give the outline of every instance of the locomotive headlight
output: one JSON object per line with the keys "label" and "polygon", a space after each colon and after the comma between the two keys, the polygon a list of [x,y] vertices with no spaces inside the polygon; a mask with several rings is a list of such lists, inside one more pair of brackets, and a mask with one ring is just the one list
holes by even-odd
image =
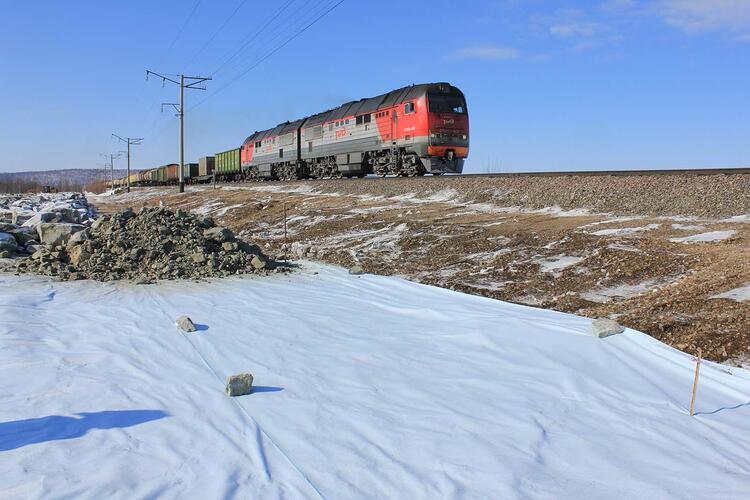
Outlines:
{"label": "locomotive headlight", "polygon": [[437,138],[437,134],[436,133],[432,133],[431,132],[430,137],[434,139]]}
{"label": "locomotive headlight", "polygon": [[467,140],[467,136],[468,135],[464,134],[462,136],[461,134],[461,139],[463,140]]}

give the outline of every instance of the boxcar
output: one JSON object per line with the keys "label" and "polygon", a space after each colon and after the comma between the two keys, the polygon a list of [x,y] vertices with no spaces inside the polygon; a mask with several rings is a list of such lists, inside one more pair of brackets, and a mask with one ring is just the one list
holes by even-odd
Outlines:
{"label": "boxcar", "polygon": [[215,156],[207,156],[199,158],[199,171],[198,176],[205,176],[210,175],[214,172],[215,160]]}
{"label": "boxcar", "polygon": [[189,181],[193,178],[198,177],[199,171],[199,165],[196,163],[190,163],[183,166],[183,178],[185,182]]}

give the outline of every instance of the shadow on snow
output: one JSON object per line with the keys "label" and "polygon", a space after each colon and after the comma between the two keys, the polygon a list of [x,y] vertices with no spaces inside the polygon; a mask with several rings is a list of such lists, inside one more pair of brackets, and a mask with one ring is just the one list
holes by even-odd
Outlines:
{"label": "shadow on snow", "polygon": [[56,415],[38,418],[5,422],[0,423],[0,451],[8,451],[32,444],[58,440],[72,439],[84,436],[90,429],[102,429],[123,428],[137,425],[169,416],[166,412],[159,410],[122,410],[120,411],[105,411],[90,413],[78,413],[73,416],[62,416]]}

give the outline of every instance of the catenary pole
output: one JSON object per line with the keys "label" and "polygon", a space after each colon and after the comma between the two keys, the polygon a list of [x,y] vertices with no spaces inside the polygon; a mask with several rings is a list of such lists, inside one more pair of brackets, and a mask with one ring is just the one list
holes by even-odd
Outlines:
{"label": "catenary pole", "polygon": [[180,75],[180,106],[179,117],[180,121],[179,130],[180,163],[179,172],[179,192],[184,193],[184,164],[185,166],[184,158],[184,87],[184,75]]}
{"label": "catenary pole", "polygon": [[209,77],[203,77],[187,76],[183,74],[179,74],[179,80],[175,80],[169,76],[160,74],[146,69],[146,77],[153,75],[162,79],[163,83],[168,81],[175,84],[179,85],[180,91],[180,98],[178,106],[172,103],[162,103],[162,109],[166,105],[175,107],[180,121],[179,128],[179,193],[184,192],[184,167],[185,163],[184,158],[184,93],[185,89],[190,89],[207,90],[199,84],[213,79]]}
{"label": "catenary pole", "polygon": [[123,142],[127,143],[127,176],[126,180],[127,192],[130,192],[130,187],[131,153],[131,145],[140,145],[143,140],[142,138],[123,138],[116,134],[112,133],[112,136]]}

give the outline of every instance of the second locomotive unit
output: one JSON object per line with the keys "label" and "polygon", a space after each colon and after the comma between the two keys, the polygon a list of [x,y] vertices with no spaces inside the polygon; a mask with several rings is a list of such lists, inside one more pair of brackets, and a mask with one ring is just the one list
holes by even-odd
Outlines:
{"label": "second locomotive unit", "polygon": [[392,175],[410,176],[462,172],[464,160],[468,156],[469,136],[468,116],[465,97],[459,89],[447,83],[435,83],[409,86],[375,97],[347,103],[337,108],[305,118],[281,124],[271,129],[254,133],[245,140],[240,149],[241,172],[237,176],[249,180],[289,180],[306,178],[361,177],[371,173],[381,176]]}

